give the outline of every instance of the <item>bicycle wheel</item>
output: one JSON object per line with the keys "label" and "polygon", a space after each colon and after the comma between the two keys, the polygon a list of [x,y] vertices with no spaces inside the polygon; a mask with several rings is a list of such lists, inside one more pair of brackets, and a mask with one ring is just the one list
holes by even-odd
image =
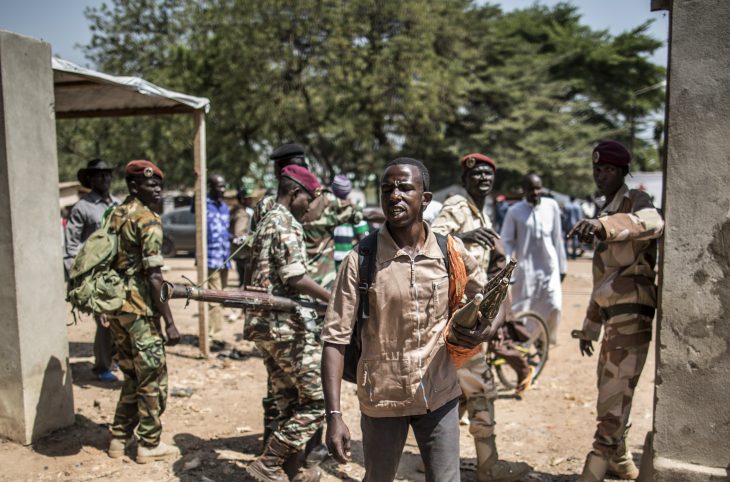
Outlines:
{"label": "bicycle wheel", "polygon": [[[515,314],[515,323],[520,325],[520,334],[525,335],[522,341],[514,340],[513,343],[515,348],[520,351],[527,360],[528,364],[534,368],[533,381],[537,379],[543,370],[548,358],[549,344],[548,328],[544,320],[536,312],[526,311]],[[503,358],[499,363],[495,364],[496,373],[502,384],[508,388],[516,388],[518,381],[517,374]]]}

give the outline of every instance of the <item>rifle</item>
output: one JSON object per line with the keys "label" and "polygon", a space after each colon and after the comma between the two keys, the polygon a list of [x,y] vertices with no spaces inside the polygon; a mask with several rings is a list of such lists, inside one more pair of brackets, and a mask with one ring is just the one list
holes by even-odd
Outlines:
{"label": "rifle", "polygon": [[238,308],[249,310],[288,313],[296,313],[299,307],[311,308],[321,314],[325,312],[327,305],[317,302],[297,301],[284,297],[273,295],[262,288],[246,286],[244,290],[233,291],[205,289],[190,285],[176,284],[165,281],[162,286],[160,300],[166,302],[172,299],[182,299],[221,304],[225,307]]}
{"label": "rifle", "polygon": [[[511,278],[512,273],[517,263],[517,259],[513,258],[508,263],[506,267],[489,280],[481,293],[476,294],[473,299],[453,313],[451,321],[465,328],[473,329],[477,324],[479,312],[482,318],[490,325],[498,313],[499,309],[507,294]],[[446,336],[449,342],[454,343],[455,339],[450,336]]]}

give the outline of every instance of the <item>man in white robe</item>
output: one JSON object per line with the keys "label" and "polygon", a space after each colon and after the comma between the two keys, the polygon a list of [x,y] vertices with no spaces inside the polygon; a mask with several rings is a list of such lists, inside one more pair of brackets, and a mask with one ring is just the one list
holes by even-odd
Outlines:
{"label": "man in white robe", "polygon": [[553,199],[541,197],[542,185],[540,177],[535,174],[529,174],[523,179],[524,199],[510,207],[505,217],[501,231],[501,237],[508,257],[517,257],[518,265],[513,278],[514,283],[512,288],[513,308],[515,312],[526,310],[535,311],[545,319],[549,330],[550,343],[554,345],[557,341],[557,331],[560,320],[562,300],[561,283],[567,269],[566,255],[562,238],[560,208]]}

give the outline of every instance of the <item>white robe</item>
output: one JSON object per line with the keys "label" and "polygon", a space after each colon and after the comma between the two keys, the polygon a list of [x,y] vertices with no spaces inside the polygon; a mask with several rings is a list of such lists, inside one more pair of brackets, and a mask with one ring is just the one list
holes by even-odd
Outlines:
{"label": "white robe", "polygon": [[532,310],[541,315],[547,323],[550,333],[551,344],[556,342],[562,302],[560,274],[566,272],[567,262],[562,235],[560,210],[558,204],[551,198],[542,198],[537,206],[533,206],[523,200],[510,207],[503,222],[501,235],[508,257],[517,257],[518,264],[513,277],[514,283],[512,287],[513,305],[515,311]]}

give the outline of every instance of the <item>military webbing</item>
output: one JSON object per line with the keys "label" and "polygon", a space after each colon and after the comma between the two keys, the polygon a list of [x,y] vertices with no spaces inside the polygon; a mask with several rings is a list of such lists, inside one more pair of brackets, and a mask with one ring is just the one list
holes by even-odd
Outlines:
{"label": "military webbing", "polygon": [[606,321],[616,316],[626,314],[637,314],[653,318],[655,311],[655,307],[637,303],[625,303],[621,304],[618,304],[604,308],[600,308],[600,313],[603,320]]}

